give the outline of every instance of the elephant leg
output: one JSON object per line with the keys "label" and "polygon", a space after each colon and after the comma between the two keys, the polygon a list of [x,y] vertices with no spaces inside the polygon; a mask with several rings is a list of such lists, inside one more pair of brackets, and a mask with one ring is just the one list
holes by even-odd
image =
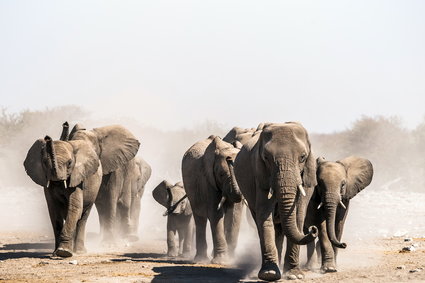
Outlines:
{"label": "elephant leg", "polygon": [[316,264],[314,254],[315,256],[316,245],[316,241],[313,241],[307,244],[307,259],[306,268],[309,270],[314,270],[315,264]]}
{"label": "elephant leg", "polygon": [[241,221],[241,217],[243,212],[243,202],[235,203],[227,207],[224,218],[224,231],[227,244],[228,248],[228,253],[231,258],[233,258],[234,254],[237,244],[239,233]]}
{"label": "elephant leg", "polygon": [[207,218],[205,217],[198,216],[194,214],[193,214],[196,227],[196,254],[194,260],[196,262],[207,262],[208,260],[207,250],[206,231]]}
{"label": "elephant leg", "polygon": [[60,234],[63,228],[63,224],[64,218],[62,215],[61,210],[57,205],[57,201],[49,190],[49,189],[45,188],[44,191],[46,202],[47,202],[48,210],[52,226],[55,238],[55,251],[59,246],[60,239]]}
{"label": "elephant leg", "polygon": [[274,227],[275,229],[275,241],[278,254],[279,264],[281,264],[281,260],[283,247],[284,236],[281,224],[280,223],[278,224],[276,223]]}
{"label": "elephant leg", "polygon": [[266,196],[257,197],[256,209],[256,213],[251,213],[256,216],[256,221],[258,233],[260,241],[261,250],[262,256],[262,266],[258,274],[258,278],[262,280],[271,281],[279,280],[281,278],[281,274],[277,263],[278,261],[277,249],[276,248],[274,225],[273,221],[272,214],[274,207],[274,203],[270,200],[265,200]]}
{"label": "elephant leg", "polygon": [[291,242],[291,241],[287,240],[287,246],[285,254],[284,264],[284,268],[283,268],[286,273],[287,279],[294,280],[298,279],[302,279],[304,278],[304,274],[301,270],[299,264],[299,256],[300,246]]}
{"label": "elephant leg", "polygon": [[193,231],[193,221],[191,216],[184,216],[184,221],[182,229],[184,231],[183,234],[184,235],[183,240],[183,254],[182,254],[185,258],[189,257],[192,249]]}
{"label": "elephant leg", "polygon": [[185,236],[185,232],[183,228],[181,227],[179,227],[177,231],[178,235],[179,246],[178,247],[178,255],[181,256],[182,256],[183,252],[183,245]]}
{"label": "elephant leg", "polygon": [[176,238],[177,230],[175,226],[175,217],[169,216],[167,219],[167,249],[168,247],[167,255],[171,257],[177,257],[178,255],[178,248],[176,245]]}
{"label": "elephant leg", "polygon": [[327,234],[326,225],[326,221],[322,221],[319,227],[319,237],[320,247],[321,263],[322,261],[321,268],[321,272],[323,273],[336,272],[335,260],[333,247],[331,243]]}
{"label": "elephant leg", "polygon": [[[131,182],[127,176],[124,180],[122,187],[122,192],[120,197],[119,200],[120,211],[121,221],[120,225],[122,230],[121,231],[123,235],[125,238],[129,237],[129,236],[131,232],[131,199],[132,198],[131,191]],[[134,237],[131,237],[134,242],[134,240],[135,234]]]}
{"label": "elephant leg", "polygon": [[216,264],[227,264],[227,245],[225,236],[224,231],[224,215],[221,209],[210,221],[213,243],[213,258],[211,263]]}
{"label": "elephant leg", "polygon": [[93,204],[91,204],[83,211],[81,219],[77,222],[77,226],[75,235],[74,246],[74,252],[78,254],[86,253],[85,242],[85,227]]}
{"label": "elephant leg", "polygon": [[99,220],[101,224],[102,238],[103,243],[112,244],[115,240],[114,232],[115,224],[117,213],[117,208],[118,196],[122,186],[122,180],[117,176],[117,172],[114,172],[108,175],[103,176],[102,182],[98,197],[96,200],[96,206],[98,207],[99,202]]}
{"label": "elephant leg", "polygon": [[60,235],[60,241],[58,249],[55,250],[55,255],[62,257],[70,257],[74,254],[72,253],[73,247],[73,243],[75,232],[76,234],[77,223],[81,217],[83,210],[83,191],[77,187],[69,196],[67,214],[63,228]]}

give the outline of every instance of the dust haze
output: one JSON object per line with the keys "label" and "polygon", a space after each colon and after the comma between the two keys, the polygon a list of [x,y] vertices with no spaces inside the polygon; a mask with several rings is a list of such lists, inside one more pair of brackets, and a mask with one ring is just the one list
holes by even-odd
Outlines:
{"label": "dust haze", "polygon": [[[28,150],[36,139],[49,135],[55,139],[59,138],[63,121],[67,121],[73,126],[76,122],[81,123],[89,129],[110,124],[120,124],[130,129],[141,142],[138,155],[144,158],[152,167],[152,175],[146,186],[142,201],[139,231],[140,241],[148,243],[152,240],[163,240],[166,252],[166,218],[162,216],[165,209],[153,200],[151,192],[158,183],[165,179],[173,183],[181,180],[180,166],[183,154],[193,143],[212,134],[224,136],[231,128],[212,121],[201,121],[192,128],[165,131],[146,124],[135,118],[131,119],[127,118],[100,119],[80,106],[67,105],[38,111],[24,111],[17,113],[11,113],[3,109],[0,118],[0,206],[0,225],[2,232],[19,231],[40,232],[48,236],[53,235],[42,188],[32,182],[25,172],[22,164]],[[373,164],[375,173],[371,185],[353,199],[342,239],[348,244],[348,249],[339,251],[339,264],[344,268],[352,268],[354,263],[358,266],[366,266],[368,262],[363,255],[349,252],[354,246],[366,250],[373,250],[373,240],[397,235],[415,237],[423,237],[425,233],[425,196],[423,192],[425,167],[425,160],[421,154],[425,149],[425,121],[413,129],[406,129],[399,117],[368,117],[359,118],[343,131],[323,134],[308,128],[315,156],[323,156],[328,160],[338,160],[354,154],[370,159]],[[257,231],[248,225],[244,213],[235,264],[256,272],[261,262]],[[89,251],[97,248],[99,228],[96,209],[93,209],[87,224],[88,245]],[[368,260],[374,261],[378,259],[371,255]],[[292,118],[283,117],[281,123]],[[212,244],[210,239],[209,247],[211,251]],[[301,263],[306,260],[302,256]]]}

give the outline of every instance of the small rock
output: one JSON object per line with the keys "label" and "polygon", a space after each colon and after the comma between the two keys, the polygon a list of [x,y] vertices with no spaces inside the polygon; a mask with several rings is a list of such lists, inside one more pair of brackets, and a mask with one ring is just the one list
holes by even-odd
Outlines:
{"label": "small rock", "polygon": [[406,269],[405,265],[401,265],[396,267],[398,268],[396,269],[402,270]]}
{"label": "small rock", "polygon": [[414,240],[411,238],[406,238],[405,237],[404,242],[410,242]]}
{"label": "small rock", "polygon": [[38,263],[40,264],[38,265],[47,265],[50,263],[46,261],[42,261]]}
{"label": "small rock", "polygon": [[421,268],[417,268],[412,270],[408,271],[411,273],[421,272],[423,270]]}
{"label": "small rock", "polygon": [[417,251],[416,250],[416,248],[412,245],[413,246],[403,247],[402,251],[409,252]]}
{"label": "small rock", "polygon": [[70,263],[68,264],[77,265],[78,263],[78,261],[77,260],[73,260],[68,262]]}

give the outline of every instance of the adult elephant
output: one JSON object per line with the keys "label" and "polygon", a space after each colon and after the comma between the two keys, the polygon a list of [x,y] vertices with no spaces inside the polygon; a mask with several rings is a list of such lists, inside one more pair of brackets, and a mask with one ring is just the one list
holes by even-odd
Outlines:
{"label": "adult elephant", "polygon": [[[184,155],[182,162],[182,169],[183,181],[187,195],[191,205],[196,227],[196,255],[194,260],[197,262],[203,262],[207,260],[206,225],[208,219],[210,223],[213,241],[213,256],[212,263],[222,264],[227,262],[228,256],[233,254],[237,243],[237,239],[240,225],[241,215],[228,214],[234,219],[225,220],[227,211],[232,211],[231,207],[236,203],[241,202],[242,196],[234,176],[233,163],[239,151],[238,148],[224,141],[219,136],[211,136],[208,138],[198,142],[188,149]],[[225,225],[234,225],[230,228],[226,228]],[[231,230],[231,233],[225,233],[225,230]]]}
{"label": "adult elephant", "polygon": [[[192,247],[194,222],[193,224],[192,210],[189,202],[182,182],[172,184],[165,180],[164,180],[151,192],[156,201],[167,209],[167,210],[164,216],[167,216],[167,255],[171,257],[182,256],[186,258],[190,256]],[[179,245],[176,245],[176,238],[178,234]]]}
{"label": "adult elephant", "polygon": [[[371,183],[373,175],[373,166],[371,162],[364,158],[351,156],[335,162],[327,161],[322,158],[317,158],[317,176],[318,184],[309,205],[305,222],[306,225],[317,225],[319,228],[319,239],[321,255],[321,270],[323,273],[330,272],[336,272],[336,259],[338,248],[345,248],[346,244],[341,242],[344,225],[348,214],[350,200]],[[308,253],[308,261],[307,266],[312,266],[315,243],[312,242],[307,245]]]}
{"label": "adult elephant", "polygon": [[[119,125],[114,125],[88,130],[80,124],[76,124],[68,135],[68,125],[64,122],[61,137],[70,141],[82,141],[91,142],[96,152],[100,157],[100,161],[102,165],[103,173],[102,181],[100,187],[95,203],[98,213],[103,241],[107,243],[114,243],[116,236],[116,231],[118,228],[123,235],[130,240],[137,240],[138,238],[132,225],[131,213],[132,201],[132,195],[136,193],[137,189],[135,184],[140,175],[135,157],[139,148],[140,143],[130,131]],[[114,150],[118,153],[114,157],[109,153]],[[120,226],[118,226],[118,218]]]}
{"label": "adult elephant", "polygon": [[25,170],[34,182],[43,187],[55,236],[55,247],[54,256],[69,257],[75,252],[80,253],[85,252],[84,240],[85,234],[85,225],[91,208],[97,197],[102,178],[103,160],[105,160],[105,167],[108,171],[116,160],[122,159],[127,146],[122,134],[117,133],[121,126],[99,128],[91,131],[86,139],[78,139],[66,141],[54,141],[48,136],[35,142],[29,150],[24,163]]}
{"label": "adult elephant", "polygon": [[[306,244],[314,239],[317,235],[317,228],[313,226],[309,228],[307,236],[299,231],[303,226],[307,205],[316,184],[316,162],[311,151],[311,147],[307,131],[301,124],[292,122],[281,124],[272,123],[261,124],[261,128],[242,148],[235,161],[235,174],[241,190],[248,203],[249,208],[256,223],[259,236],[262,256],[262,265],[258,275],[260,279],[270,281],[279,280],[281,275],[278,265],[278,253],[276,247],[276,233],[273,221],[273,213],[276,209],[276,205],[284,235],[286,235],[289,243],[298,244]],[[291,271],[291,266],[284,266],[285,270]]]}

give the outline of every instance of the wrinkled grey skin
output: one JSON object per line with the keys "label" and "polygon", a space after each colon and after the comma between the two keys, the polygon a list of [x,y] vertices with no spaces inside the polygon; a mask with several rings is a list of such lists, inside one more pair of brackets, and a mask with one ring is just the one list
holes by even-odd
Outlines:
{"label": "wrinkled grey skin", "polygon": [[[341,242],[344,225],[348,212],[350,200],[371,183],[373,175],[373,167],[370,161],[366,159],[354,156],[351,156],[335,162],[326,161],[322,158],[317,158],[317,174],[318,184],[309,205],[305,225],[316,225],[319,229],[319,241],[321,253],[321,272],[336,272],[336,258],[338,248],[345,248],[346,244]],[[308,251],[308,261],[307,266],[313,269],[313,256],[316,244],[312,242],[307,245]],[[345,205],[346,209],[340,204],[340,200]],[[322,203],[320,209],[316,208]]]}
{"label": "wrinkled grey skin", "polygon": [[[167,255],[171,257],[183,256],[183,257],[187,258],[191,255],[194,227],[194,223],[192,215],[192,210],[188,199],[186,198],[178,203],[174,211],[167,215]],[[179,182],[174,185],[164,180],[152,192],[154,199],[168,210],[172,206],[176,204],[181,199],[186,195],[182,182]],[[178,234],[178,244],[175,242]]]}
{"label": "wrinkled grey skin", "polygon": [[223,139],[225,141],[232,144],[237,141],[241,143],[243,145],[249,141],[252,137],[256,131],[256,129],[254,128],[246,129],[248,128],[233,127],[226,135]]}
{"label": "wrinkled grey skin", "polygon": [[55,238],[55,247],[54,256],[69,257],[76,253],[84,253],[86,250],[84,245],[85,233],[85,225],[91,209],[98,193],[102,175],[102,168],[99,155],[96,153],[92,143],[87,141],[52,141],[47,135],[46,138],[37,140],[32,146],[29,151],[24,162],[24,166],[27,173],[35,183],[43,187],[46,200]]}
{"label": "wrinkled grey skin", "polygon": [[[237,244],[241,214],[237,215],[233,212],[234,203],[239,203],[243,199],[236,181],[233,170],[233,162],[239,150],[231,144],[223,141],[220,137],[210,136],[209,138],[198,142],[188,149],[184,155],[182,162],[182,169],[183,181],[193,212],[196,228],[196,251],[195,262],[204,262],[208,261],[206,237],[206,228],[207,220],[209,220],[211,228],[213,241],[213,256],[212,263],[222,264],[227,262],[229,254],[231,257]],[[225,202],[219,209],[219,204],[224,196]]]}
{"label": "wrinkled grey skin", "polygon": [[[281,276],[278,264],[278,247],[282,245],[283,235],[288,236],[288,245],[303,244],[313,241],[317,234],[317,228],[313,226],[309,228],[308,234],[304,235],[301,231],[303,226],[307,206],[316,184],[316,162],[313,156],[307,132],[301,124],[291,122],[282,124],[261,124],[255,134],[242,148],[235,161],[235,174],[241,190],[248,203],[249,208],[256,223],[260,240],[262,259],[262,265],[258,275],[260,279],[270,281],[279,280]],[[284,270],[290,272],[302,272],[286,264],[289,260],[285,259]],[[307,196],[302,196],[297,186],[303,186]],[[276,210],[280,225],[273,220],[273,214]]]}
{"label": "wrinkled grey skin", "polygon": [[[138,240],[137,233],[138,235],[139,221],[141,205],[141,199],[145,190],[145,186],[147,182],[151,176],[152,171],[150,166],[145,160],[140,157],[135,157],[134,160],[135,161],[134,172],[128,175],[132,176],[131,193],[130,218],[130,235],[137,236],[132,240]],[[118,220],[119,223],[123,223],[124,221]],[[124,214],[122,211],[120,215]]]}
{"label": "wrinkled grey skin", "polygon": [[137,163],[135,157],[139,148],[140,144],[133,134],[123,127],[118,125],[107,126],[90,130],[86,130],[83,126],[76,124],[68,136],[65,122],[61,137],[72,141],[77,140],[91,142],[99,155],[103,170],[103,175],[101,185],[95,203],[98,213],[103,241],[107,243],[113,243],[115,240],[117,227],[126,238],[133,241],[138,239],[136,232],[131,216],[132,196],[137,190],[136,185],[140,172],[137,168]]}

